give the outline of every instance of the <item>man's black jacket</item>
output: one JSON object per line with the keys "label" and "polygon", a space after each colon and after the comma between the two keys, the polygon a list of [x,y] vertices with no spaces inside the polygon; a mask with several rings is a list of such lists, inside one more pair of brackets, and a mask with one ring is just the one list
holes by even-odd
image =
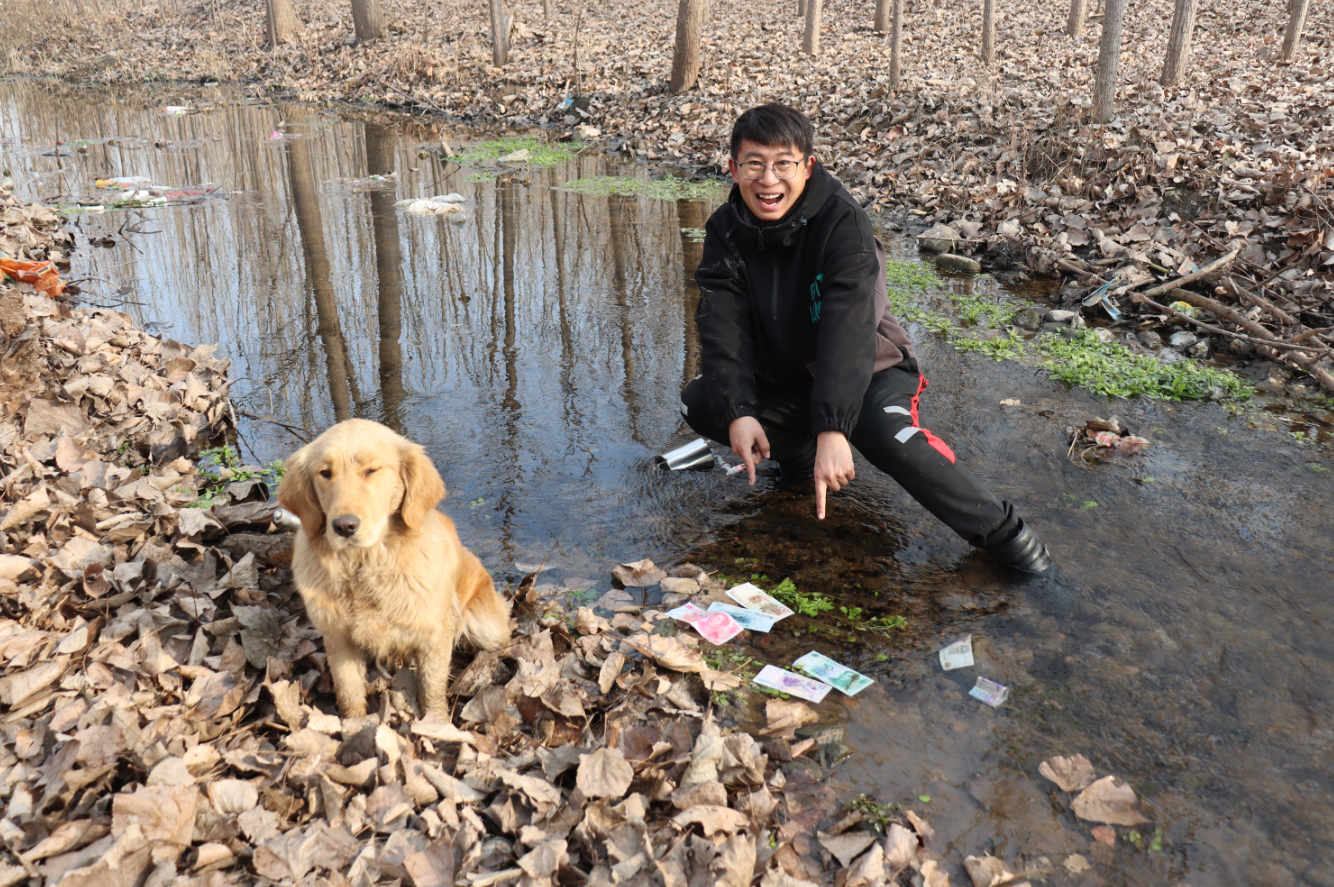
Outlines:
{"label": "man's black jacket", "polygon": [[743,416],[756,416],[755,375],[785,387],[810,391],[812,432],[838,430],[851,437],[871,376],[912,356],[908,337],[888,309],[884,248],[873,235],[869,218],[843,187],[818,162],[797,203],[779,222],[757,222],[734,184],[729,200],[707,222],[703,256],[695,277],[702,294],[696,316],[702,347],[703,377],[713,411],[726,425]]}

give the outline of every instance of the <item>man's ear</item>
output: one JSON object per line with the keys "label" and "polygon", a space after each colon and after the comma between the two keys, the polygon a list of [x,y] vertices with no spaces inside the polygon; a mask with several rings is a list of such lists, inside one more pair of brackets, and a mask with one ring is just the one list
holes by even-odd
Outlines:
{"label": "man's ear", "polygon": [[400,477],[404,487],[401,509],[402,519],[409,529],[420,530],[429,513],[446,494],[445,484],[421,445],[406,442],[402,447],[400,459]]}
{"label": "man's ear", "polygon": [[281,506],[298,517],[302,524],[302,529],[310,540],[317,540],[322,536],[325,526],[325,515],[319,503],[310,473],[308,447],[303,447],[285,461],[285,473],[278,490],[278,501]]}

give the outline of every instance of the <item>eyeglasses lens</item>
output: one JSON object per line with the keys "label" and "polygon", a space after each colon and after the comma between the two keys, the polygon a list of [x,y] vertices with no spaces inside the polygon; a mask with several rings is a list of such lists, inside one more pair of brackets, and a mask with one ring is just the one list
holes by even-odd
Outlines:
{"label": "eyeglasses lens", "polygon": [[794,177],[798,166],[800,165],[798,161],[784,160],[769,165],[756,161],[750,161],[740,164],[744,177],[750,180],[758,180],[764,177],[766,167],[772,168],[776,177],[783,179],[789,179]]}

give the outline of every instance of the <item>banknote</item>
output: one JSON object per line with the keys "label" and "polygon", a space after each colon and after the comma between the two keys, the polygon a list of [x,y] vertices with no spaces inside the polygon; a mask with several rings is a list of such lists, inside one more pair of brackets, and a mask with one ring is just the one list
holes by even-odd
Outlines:
{"label": "banknote", "polygon": [[1007,687],[983,677],[978,676],[975,687],[969,691],[971,696],[994,708],[1000,707],[1007,700],[1009,691]]}
{"label": "banknote", "polygon": [[722,644],[739,634],[743,629],[742,625],[726,613],[708,612],[688,603],[680,607],[667,612],[667,616],[690,623],[702,637],[714,644]]}
{"label": "banknote", "polygon": [[846,695],[853,696],[875,682],[871,679],[815,651],[813,651],[796,660],[793,665],[812,676],[832,685]]}
{"label": "banknote", "polygon": [[767,665],[755,676],[754,681],[762,686],[777,690],[790,695],[813,702],[821,702],[832,688],[827,684],[785,670],[772,665]]}
{"label": "banknote", "polygon": [[939,657],[943,670],[947,671],[967,667],[974,666],[974,659],[971,644],[972,635],[970,634],[964,638],[941,649],[939,653]]}
{"label": "banknote", "polygon": [[776,622],[794,614],[793,611],[751,583],[747,582],[734,587],[727,591],[728,596],[745,608],[754,611],[773,617]]}
{"label": "banknote", "polygon": [[709,605],[708,612],[712,613],[719,612],[728,614],[746,629],[765,633],[770,632],[777,620],[773,617],[762,613],[736,606],[715,601]]}

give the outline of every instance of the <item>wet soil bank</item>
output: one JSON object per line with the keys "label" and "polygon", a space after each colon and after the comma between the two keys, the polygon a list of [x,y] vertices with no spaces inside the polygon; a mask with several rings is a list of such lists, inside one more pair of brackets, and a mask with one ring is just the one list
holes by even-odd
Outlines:
{"label": "wet soil bank", "polygon": [[[611,650],[599,638],[635,634],[661,597],[609,598],[608,564],[647,556],[664,565],[687,561],[771,588],[784,578],[833,605],[817,617],[792,616],[770,639],[748,637],[709,668],[745,672],[745,655],[784,666],[814,648],[877,680],[851,700],[834,695],[813,709],[843,726],[851,757],[822,751],[785,766],[783,790],[770,781],[783,749],[770,750],[763,785],[784,805],[775,823],[830,828],[858,793],[928,818],[937,835],[922,845],[962,884],[961,859],[989,847],[1014,872],[1036,868],[1054,883],[1331,884],[1329,594],[1327,418],[1269,409],[1100,398],[1053,382],[1046,370],[956,350],[924,319],[908,323],[931,383],[923,420],[1038,528],[1063,565],[1054,580],[1019,581],[970,551],[865,464],[823,524],[811,518],[809,489],[749,488],[719,472],[666,474],[653,468],[653,455],[683,441],[675,393],[696,371],[690,276],[708,203],[580,190],[569,183],[612,175],[647,182],[645,173],[590,154],[521,172],[482,162],[455,169],[420,156],[439,131],[414,122],[344,119],[292,105],[230,104],[183,118],[162,117],[156,103],[9,93],[7,163],[38,179],[33,192],[63,202],[106,197],[94,179],[139,175],[193,194],[176,203],[78,215],[71,277],[89,277],[84,294],[180,341],[217,341],[228,360],[246,463],[268,463],[335,420],[354,414],[391,423],[427,446],[452,491],[445,507],[485,562],[513,584],[545,563],[533,593],[569,606],[604,601],[568,633],[593,637],[591,650],[550,622],[554,659],[579,653],[581,678],[598,683]],[[400,781],[410,796],[408,755],[389,737],[371,753],[354,725],[332,724],[317,652],[278,573],[237,571],[217,554],[211,573],[159,584],[110,612],[57,609],[63,619],[103,617],[120,645],[156,658],[143,614],[178,598],[229,603],[170,630],[166,653],[211,682],[180,705],[245,703],[218,717],[286,725],[213,736],[232,771],[202,770],[166,737],[148,735],[191,773],[256,780],[255,832],[203,832],[238,858],[277,837],[259,828],[303,803],[357,809],[356,796]],[[1096,840],[1063,793],[1037,774],[1039,761],[1079,753],[1136,788],[1148,823],[1115,829],[1114,847]],[[648,674],[642,652],[620,648],[635,665],[621,690],[649,703],[681,684],[701,709],[712,701],[720,723],[768,727],[767,698],[725,701],[655,658],[670,688]],[[478,735],[579,722],[562,694],[531,707],[515,680],[523,657],[545,661],[541,650],[497,665],[517,727],[495,705],[474,707]],[[1113,412],[1153,442],[1147,453],[1104,465],[1071,462],[1066,428]],[[306,755],[334,747],[339,767],[399,765],[333,801],[318,774],[284,772],[269,752],[305,730]],[[680,787],[701,719],[679,716],[691,734],[608,739],[634,767],[635,791],[649,799],[653,742],[670,743],[665,777]],[[539,797],[486,794],[483,831],[518,829]],[[935,310],[964,292],[1006,300],[993,281],[953,279],[914,296],[916,307]],[[467,220],[412,216],[394,200],[458,191]],[[935,655],[939,646],[972,632],[977,668],[944,674]],[[63,728],[109,727],[109,698],[88,720],[24,734],[24,749],[52,750]],[[392,789],[343,822],[377,830],[398,821]],[[994,711],[966,695],[979,673],[1011,687],[1010,701]],[[486,863],[493,870],[555,838],[551,828]],[[578,682],[586,712],[617,707],[617,695]],[[135,791],[151,769],[146,758],[108,778]],[[724,801],[732,808],[756,789],[740,769]],[[201,556],[189,534],[172,542],[185,571]],[[571,800],[577,773],[556,764],[555,787]],[[415,756],[446,769],[455,745],[435,757],[415,738]],[[264,521],[231,529],[258,550]],[[134,659],[104,662],[127,688]],[[77,816],[105,821],[104,813],[69,797]],[[819,838],[793,847],[824,864]],[[425,848],[395,845],[385,866]],[[412,800],[424,836],[434,840],[423,806]],[[406,708],[389,722],[411,731]],[[476,777],[489,794],[500,775]],[[399,707],[387,677],[381,698]],[[868,628],[898,616],[905,627]]]}

